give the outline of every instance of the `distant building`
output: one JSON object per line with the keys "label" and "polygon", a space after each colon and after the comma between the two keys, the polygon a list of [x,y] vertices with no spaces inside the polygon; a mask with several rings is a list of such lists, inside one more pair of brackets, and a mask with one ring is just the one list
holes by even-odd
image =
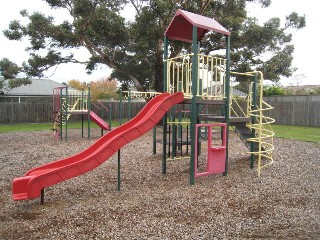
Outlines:
{"label": "distant building", "polygon": [[18,95],[25,96],[45,96],[52,95],[52,93],[54,88],[62,86],[63,85],[59,83],[49,79],[31,79],[31,84],[24,85],[11,89],[3,89],[4,95],[13,96],[20,96]]}
{"label": "distant building", "polygon": [[53,91],[54,88],[63,86],[62,84],[49,79],[31,79],[31,84],[24,85],[11,89],[6,88],[0,89],[0,102],[25,102],[31,100],[42,98],[43,99],[48,99],[48,101],[52,101],[52,97]]}
{"label": "distant building", "polygon": [[320,91],[320,85],[304,85],[300,86],[288,86],[283,88],[287,91],[287,95],[310,95],[315,94],[319,95]]}

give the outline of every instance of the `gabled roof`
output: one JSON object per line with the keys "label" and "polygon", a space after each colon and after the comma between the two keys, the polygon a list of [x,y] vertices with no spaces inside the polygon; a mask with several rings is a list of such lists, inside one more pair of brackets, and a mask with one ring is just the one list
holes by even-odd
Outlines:
{"label": "gabled roof", "polygon": [[178,9],[175,14],[171,22],[166,30],[164,35],[170,39],[183,41],[188,42],[192,42],[192,38],[193,26],[198,27],[198,40],[199,42],[208,31],[212,31],[226,35],[230,35],[230,32],[212,18],[207,17],[203,16],[183,10]]}
{"label": "gabled roof", "polygon": [[5,89],[3,91],[5,95],[18,96],[26,96],[45,95],[52,95],[53,91],[54,88],[63,86],[63,85],[59,83],[52,80],[46,79],[31,79],[32,84],[23,85],[16,88],[10,89],[9,90]]}

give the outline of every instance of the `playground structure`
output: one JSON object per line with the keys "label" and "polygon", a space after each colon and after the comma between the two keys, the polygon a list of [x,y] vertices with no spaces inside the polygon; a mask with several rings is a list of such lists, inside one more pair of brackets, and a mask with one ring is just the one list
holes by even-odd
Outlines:
{"label": "playground structure", "polygon": [[[228,130],[231,125],[249,148],[248,152],[251,156],[250,167],[253,168],[255,159],[257,157],[257,165],[258,177],[261,173],[261,169],[272,164],[273,140],[274,134],[270,126],[274,119],[265,116],[265,112],[273,108],[263,100],[263,74],[257,71],[255,72],[239,73],[230,71],[230,32],[213,19],[202,16],[182,10],[178,10],[173,18],[164,35],[164,91],[168,92],[172,94],[176,92],[183,92],[186,100],[182,103],[190,106],[190,143],[191,147],[190,158],[190,184],[194,184],[195,180],[195,173],[196,143],[198,140],[196,136],[196,125],[202,122],[225,123]],[[213,31],[224,35],[226,40],[226,59],[204,55],[199,52],[200,46],[200,41],[208,31]],[[243,100],[247,104],[242,108],[234,96],[232,96],[231,75],[245,77],[251,81],[249,94]],[[169,59],[168,57],[169,47],[169,40],[177,40],[192,43],[192,53]],[[166,165],[167,155],[166,151],[167,143],[167,115],[163,119],[163,173],[166,173]],[[226,131],[225,156],[225,169],[224,174],[227,174],[228,158],[228,131]],[[207,112],[208,106],[216,107],[220,107],[221,111],[219,115]],[[180,125],[179,120],[175,124]]]}
{"label": "playground structure", "polygon": [[93,105],[98,109],[102,108],[106,113],[111,111],[107,108],[96,99],[91,96],[90,91],[90,86],[86,90],[78,91],[80,90],[69,89],[67,85],[66,86],[54,88],[53,91],[53,107],[52,111],[53,115],[53,131],[55,138],[59,138],[59,136],[62,141],[63,135],[63,125],[65,128],[65,141],[67,141],[68,135],[68,124],[69,118],[73,115],[77,114],[81,114],[82,126],[82,137],[84,137],[84,120],[86,116],[88,129],[87,131],[88,135],[88,139],[90,139],[91,121],[97,124],[101,129],[101,136],[104,130],[110,130],[110,124],[107,123],[102,119],[91,109]]}
{"label": "playground structure", "polygon": [[[274,119],[267,117],[264,113],[273,108],[262,100],[263,74],[259,72],[236,73],[230,71],[230,32],[213,19],[205,17],[182,10],[178,10],[167,29],[164,38],[164,93],[152,93],[148,102],[138,115],[126,123],[104,135],[90,147],[76,155],[47,164],[30,170],[22,177],[13,179],[12,195],[14,200],[20,200],[36,198],[40,196],[42,203],[45,188],[87,172],[100,165],[118,151],[118,161],[120,166],[120,149],[126,144],[139,137],[159,124],[162,118],[162,173],[166,173],[168,159],[176,159],[180,152],[180,157],[190,158],[190,185],[195,184],[195,177],[199,177],[217,173],[227,174],[228,164],[228,137],[229,127],[233,126],[240,137],[249,148],[248,152],[251,156],[249,167],[253,168],[256,160],[259,177],[262,169],[272,164],[273,140],[273,132],[270,126]],[[56,118],[60,119],[61,124],[64,119],[67,126],[69,114],[78,113],[85,114],[94,121],[95,117],[91,115],[88,98],[82,98],[75,94],[70,99],[70,94],[63,98],[60,92],[59,108],[61,113],[56,112]],[[226,59],[203,55],[199,53],[200,46],[199,42],[208,31],[213,31],[224,35],[226,39]],[[231,75],[245,77],[251,80],[249,94],[241,100],[246,104],[239,104],[236,98],[232,96]],[[170,59],[168,58],[169,46],[169,40],[178,40],[192,43],[192,53]],[[205,172],[199,172],[197,168],[199,164],[198,157],[201,150],[200,136],[207,141],[207,154]],[[213,137],[213,131],[216,127],[221,128],[218,140]],[[183,145],[188,149],[183,157],[182,149]],[[219,145],[212,145],[215,140],[221,141]],[[154,154],[156,149],[155,133],[154,135]],[[135,92],[129,92],[129,99],[132,94],[140,94]],[[146,96],[151,93],[140,93],[141,96]],[[82,96],[90,96],[90,91],[87,95],[82,92]],[[62,123],[59,129],[62,133]],[[118,170],[118,185],[120,174]],[[187,134],[184,140],[183,133]],[[216,108],[220,109],[218,114]],[[64,89],[59,89],[61,93]]]}

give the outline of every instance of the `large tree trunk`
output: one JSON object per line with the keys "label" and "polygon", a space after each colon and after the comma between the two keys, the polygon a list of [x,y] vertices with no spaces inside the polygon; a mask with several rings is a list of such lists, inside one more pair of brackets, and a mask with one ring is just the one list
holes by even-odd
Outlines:
{"label": "large tree trunk", "polygon": [[155,66],[155,81],[154,85],[155,91],[160,92],[164,91],[163,90],[163,42],[160,38],[158,41],[157,48]]}

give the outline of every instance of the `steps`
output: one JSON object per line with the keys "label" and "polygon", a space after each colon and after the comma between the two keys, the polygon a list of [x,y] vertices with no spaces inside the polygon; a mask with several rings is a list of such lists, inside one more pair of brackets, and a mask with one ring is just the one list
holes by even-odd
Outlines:
{"label": "steps", "polygon": [[[251,120],[251,118],[245,117],[231,117],[230,116],[229,121],[230,126],[234,126],[235,128],[235,132],[239,135],[240,139],[244,142],[245,146],[251,151],[251,143],[246,139],[252,138],[252,131],[247,125]],[[225,117],[225,116],[218,115],[200,114],[199,116],[199,120],[202,121],[209,121],[222,122],[226,122]],[[259,151],[259,147],[258,143],[254,143],[254,147],[253,152]]]}

